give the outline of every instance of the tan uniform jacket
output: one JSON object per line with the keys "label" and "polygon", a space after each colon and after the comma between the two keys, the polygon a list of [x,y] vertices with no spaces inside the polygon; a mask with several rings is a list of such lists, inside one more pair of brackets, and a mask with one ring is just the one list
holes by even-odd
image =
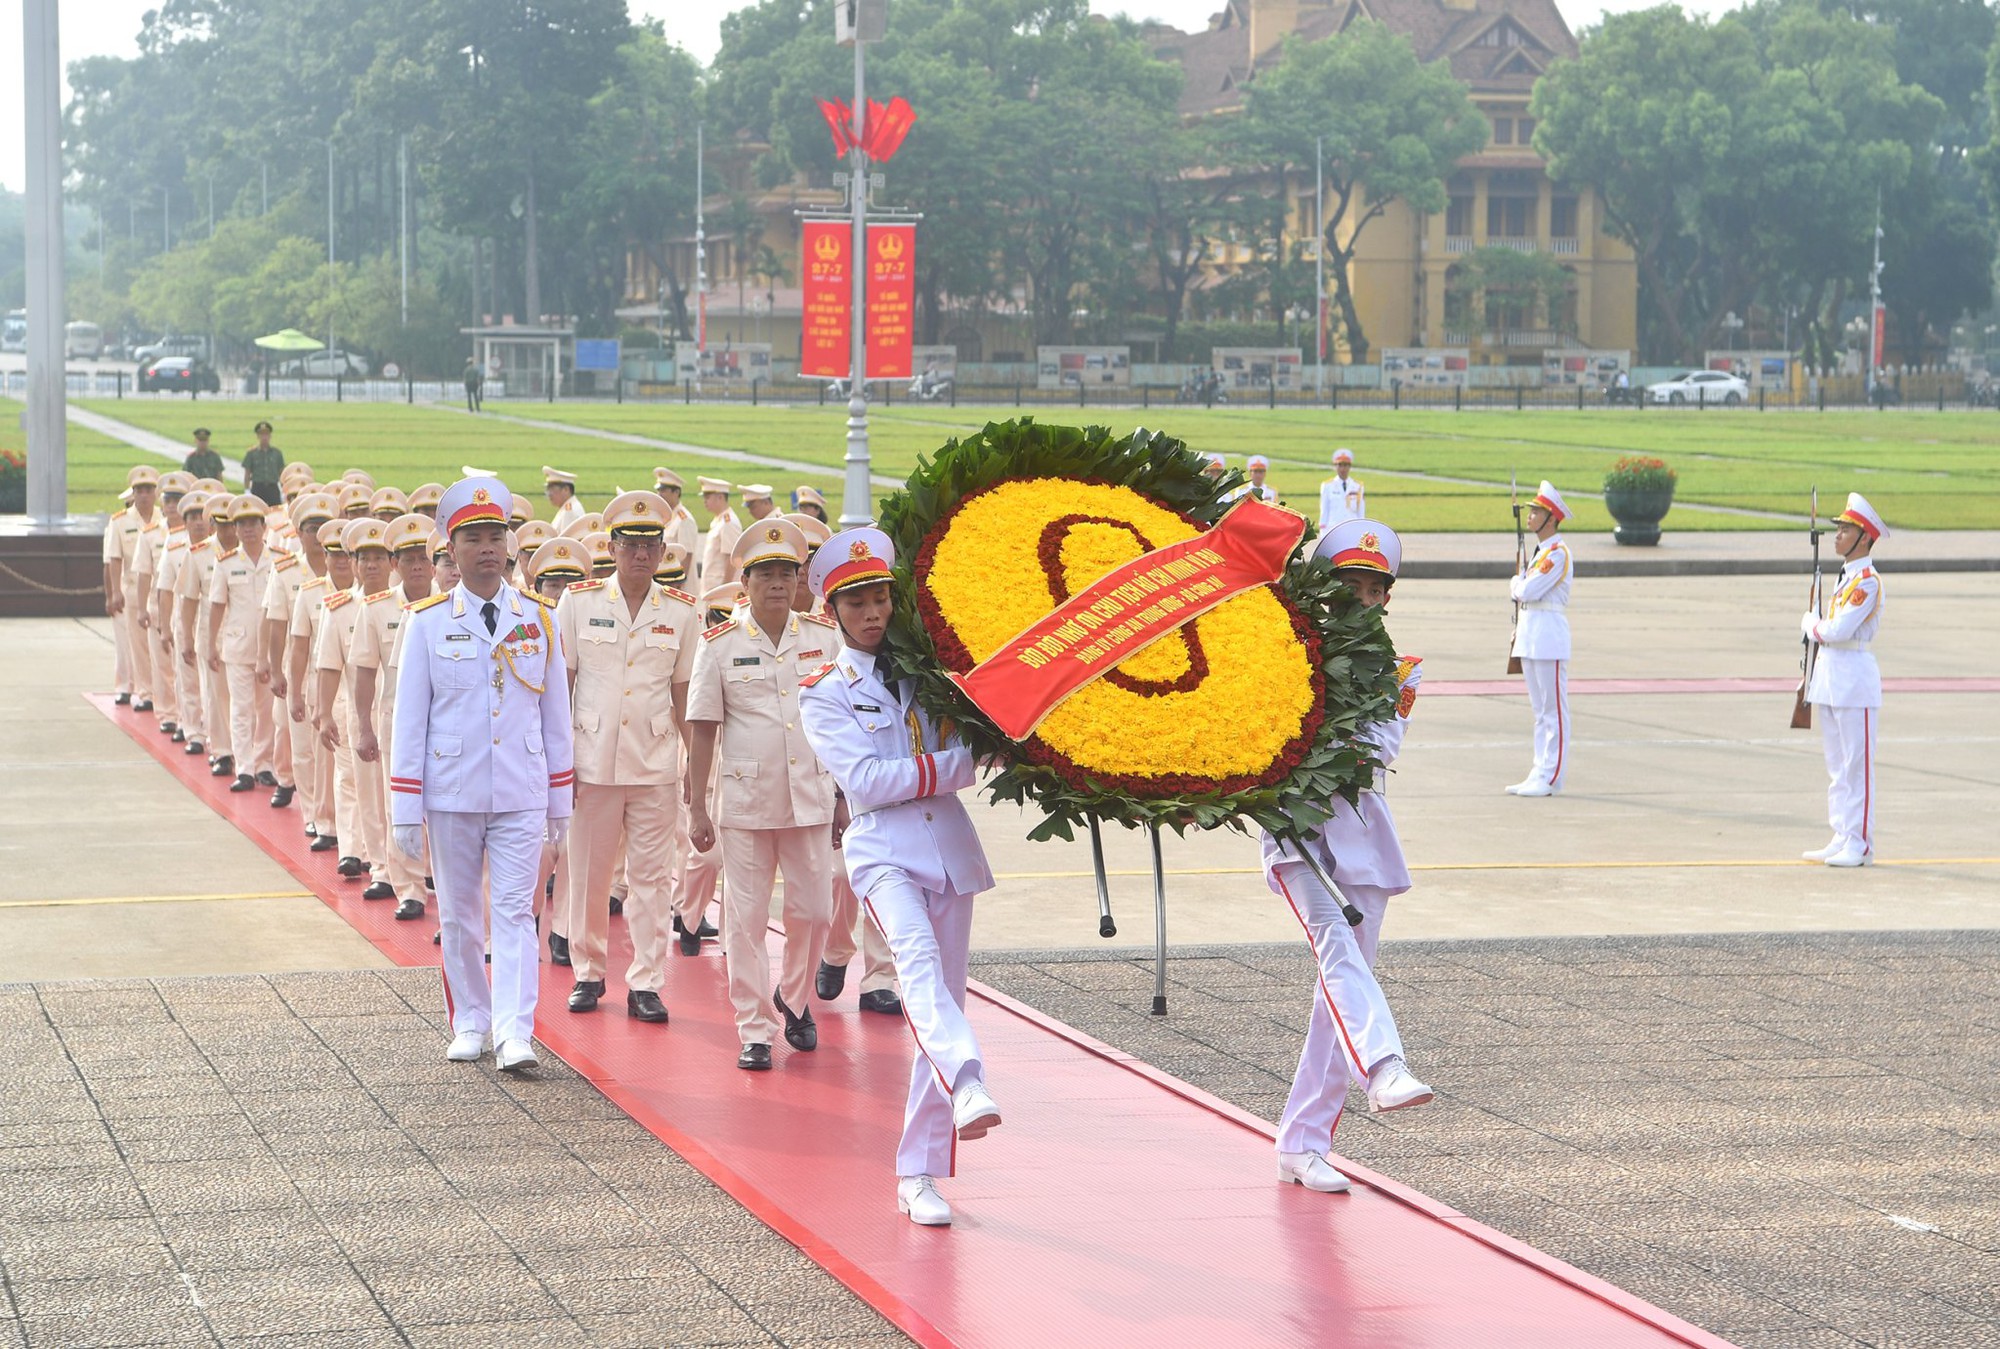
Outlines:
{"label": "tan uniform jacket", "polygon": [[[151,578],[157,571],[160,556],[168,542],[169,532],[163,512],[156,511],[150,525],[140,525],[133,536],[131,556],[124,561],[125,570],[122,580],[127,587],[136,590],[151,584]],[[129,519],[136,523],[137,517],[135,512]]]}
{"label": "tan uniform jacket", "polygon": [[379,714],[376,729],[379,736],[386,736],[388,729],[385,719],[393,705],[394,675],[389,656],[404,616],[404,592],[398,582],[385,590],[365,597],[347,662],[351,669],[373,669],[377,671],[375,704],[371,710]]}
{"label": "tan uniform jacket", "polygon": [[683,749],[673,717],[672,685],[688,683],[692,676],[701,625],[695,596],[653,583],[634,617],[614,577],[576,583],[564,593],[556,611],[567,666],[577,674],[571,697],[576,772],[580,781],[604,785],[652,785],[678,782],[682,768]]}
{"label": "tan uniform jacket", "polygon": [[813,753],[798,712],[798,684],[836,656],[840,650],[836,625],[825,619],[792,612],[775,644],[748,613],[704,632],[690,684],[688,720],[719,722],[717,825],[738,828],[781,828],[832,823],[834,781]]}
{"label": "tan uniform jacket", "polygon": [[219,655],[226,664],[254,665],[257,653],[257,638],[261,623],[261,607],[273,565],[273,553],[266,548],[254,562],[238,547],[218,559],[210,583],[208,597],[210,603],[223,606]]}
{"label": "tan uniform jacket", "polygon": [[701,582],[704,589],[724,584],[736,578],[736,572],[731,560],[731,553],[743,530],[743,524],[732,507],[713,518],[704,538],[704,545],[701,554]]}
{"label": "tan uniform jacket", "polygon": [[319,630],[315,637],[311,653],[311,666],[316,670],[342,672],[342,692],[352,692],[348,673],[349,659],[365,602],[355,589],[334,592],[325,599]]}
{"label": "tan uniform jacket", "polygon": [[264,597],[262,616],[265,621],[289,624],[300,588],[313,573],[296,554],[283,554],[273,563],[271,578]]}
{"label": "tan uniform jacket", "polygon": [[684,504],[674,508],[674,518],[666,532],[666,540],[671,543],[677,543],[686,548],[690,559],[699,559],[701,552],[701,531],[694,517]]}

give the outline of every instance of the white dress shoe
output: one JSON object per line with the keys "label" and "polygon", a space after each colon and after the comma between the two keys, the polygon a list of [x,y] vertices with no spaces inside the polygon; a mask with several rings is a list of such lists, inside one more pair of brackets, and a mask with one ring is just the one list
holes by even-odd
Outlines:
{"label": "white dress shoe", "polygon": [[1309,1190],[1324,1193],[1341,1193],[1350,1190],[1350,1180],[1332,1166],[1323,1155],[1315,1152],[1299,1153],[1279,1152],[1278,1174],[1281,1181],[1298,1184]]}
{"label": "white dress shoe", "polygon": [[1410,1074],[1400,1058],[1392,1058],[1377,1067],[1371,1075],[1367,1093],[1371,1112],[1380,1113],[1427,1104],[1434,1098],[1434,1091]]}
{"label": "white dress shoe", "polygon": [[475,1062],[482,1056],[486,1043],[486,1033],[479,1031],[465,1031],[455,1035],[447,1052],[447,1060],[454,1062]]}
{"label": "white dress shoe", "polygon": [[496,1050],[496,1061],[500,1071],[515,1072],[536,1067],[538,1062],[530,1041],[522,1039],[509,1039],[501,1043]]}
{"label": "white dress shoe", "polygon": [[897,1203],[899,1211],[907,1215],[913,1223],[926,1226],[949,1226],[952,1220],[952,1209],[936,1189],[933,1177],[927,1175],[899,1179],[897,1190]]}
{"label": "white dress shoe", "polygon": [[973,1081],[960,1086],[953,1096],[953,1114],[957,1137],[961,1140],[969,1140],[981,1137],[1002,1122],[999,1108],[981,1082]]}
{"label": "white dress shoe", "polygon": [[1826,845],[1819,849],[1804,851],[1801,855],[1803,859],[1809,861],[1824,862],[1828,859],[1842,850],[1842,840],[1837,835]]}
{"label": "white dress shoe", "polygon": [[1827,856],[1824,860],[1825,864],[1832,867],[1851,868],[1872,865],[1873,859],[1871,851],[1858,844],[1850,844],[1839,851]]}
{"label": "white dress shoe", "polygon": [[1547,783],[1537,782],[1520,783],[1516,788],[1509,789],[1513,794],[1522,797],[1545,797],[1559,794],[1562,789]]}
{"label": "white dress shoe", "polygon": [[1512,795],[1519,795],[1523,787],[1531,784],[1527,782],[1508,784],[1504,789],[1505,794]]}

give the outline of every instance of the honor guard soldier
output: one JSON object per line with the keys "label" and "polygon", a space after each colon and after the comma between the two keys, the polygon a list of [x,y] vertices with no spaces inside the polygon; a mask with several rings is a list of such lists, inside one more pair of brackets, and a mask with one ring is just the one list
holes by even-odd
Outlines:
{"label": "honor guard soldier", "polygon": [[1273,503],[1278,502],[1279,496],[1276,490],[1268,486],[1266,482],[1269,470],[1269,462],[1266,456],[1253,454],[1247,458],[1247,467],[1249,482],[1246,489],[1248,494],[1254,494],[1258,500]]}
{"label": "honor guard soldier", "polygon": [[1834,547],[1844,563],[1825,617],[1809,611],[1801,620],[1803,635],[1818,646],[1806,699],[1819,710],[1829,779],[1828,806],[1832,837],[1824,848],[1803,853],[1805,858],[1844,868],[1872,865],[1873,788],[1876,723],[1882,699],[1881,675],[1871,647],[1880,627],[1883,600],[1881,580],[1872,560],[1872,547],[1889,533],[1880,516],[1859,493],[1850,493],[1835,530]]}
{"label": "honor guard soldier", "polygon": [[541,470],[544,480],[544,491],[553,508],[550,523],[558,534],[567,532],[567,527],[586,513],[586,509],[576,496],[576,477],[574,473],[544,465]]}
{"label": "honor guard soldier", "polygon": [[725,480],[702,476],[698,480],[704,508],[712,518],[704,537],[701,555],[700,581],[704,588],[712,588],[737,579],[730,560],[736,543],[741,536],[743,523],[728,503],[732,485]]}
{"label": "honor guard soldier", "polygon": [[1351,476],[1353,454],[1345,447],[1333,451],[1332,460],[1335,475],[1323,481],[1320,494],[1319,531],[1324,534],[1339,522],[1366,518],[1365,491],[1359,481]]}
{"label": "honor guard soldier", "polygon": [[683,479],[664,465],[653,468],[656,494],[669,505],[671,517],[666,537],[669,544],[678,544],[686,549],[691,558],[699,555],[702,544],[700,526],[683,502]]}
{"label": "honor guard soldier", "polygon": [[[386,543],[397,578],[390,590],[367,596],[348,660],[353,680],[354,752],[359,771],[373,773],[386,803],[388,767],[378,734],[393,734],[395,689],[400,653],[398,638],[408,607],[431,597],[435,571],[429,553],[435,530],[429,518],[411,512],[387,524]],[[385,848],[387,879],[398,905],[393,917],[404,922],[425,916],[425,875],[420,861],[391,846]]]}
{"label": "honor guard soldier", "polygon": [[626,492],[614,499],[603,512],[618,570],[613,578],[577,582],[564,593],[556,613],[569,672],[577,785],[574,823],[568,844],[569,950],[576,981],[568,1002],[571,1012],[594,1011],[605,992],[610,888],[622,859],[629,867],[626,914],[633,955],[625,975],[627,1015],[646,1022],[665,1023],[669,1016],[661,999],[670,912],[670,876],[676,835],[688,690],[701,625],[695,596],[659,586],[652,577],[665,545],[667,509],[653,492]]}
{"label": "honor guard soldier", "polygon": [[202,706],[201,725],[207,736],[197,738],[196,744],[205,741],[213,776],[233,775],[234,760],[229,745],[229,713],[226,682],[213,662],[207,600],[218,556],[236,543],[233,518],[234,496],[224,490],[205,494],[201,503],[209,535],[192,543],[175,591],[179,606],[179,629],[184,665],[191,656]]}
{"label": "honor guard soldier", "polygon": [[319,733],[326,710],[321,705],[313,653],[327,616],[325,601],[331,595],[353,587],[353,567],[341,541],[346,522],[319,517],[334,509],[332,493],[321,492],[302,495],[299,504],[302,518],[308,516],[317,522],[308,526],[325,563],[325,574],[304,577],[288,618],[285,641],[287,716],[292,725],[295,748],[304,747],[298,771],[305,797],[305,832],[313,837],[312,852],[332,851],[338,846],[340,826],[353,827],[354,803],[349,782],[337,776],[337,754],[322,743]]}
{"label": "honor guard soldier", "polygon": [[150,466],[138,465],[128,471],[128,486],[132,494],[130,506],[113,514],[107,524],[104,542],[105,583],[108,613],[112,618],[119,665],[118,703],[131,705],[136,711],[153,711],[150,622],[140,598],[145,594],[137,568],[142,549],[166,533],[166,522],[157,509],[160,474]]}
{"label": "honor guard soldier", "polygon": [[442,485],[433,482],[420,485],[409,494],[408,503],[409,510],[413,513],[422,515],[434,522],[437,512],[438,504],[444,490]]}
{"label": "honor guard soldier", "polygon": [[885,533],[869,527],[834,534],[815,556],[809,580],[838,624],[846,650],[808,679],[801,706],[812,744],[841,788],[853,821],[843,840],[849,879],[893,952],[907,1017],[916,1040],[904,1125],[896,1157],[898,1209],[920,1225],[949,1225],[952,1212],[934,1182],[955,1172],[955,1139],[978,1139],[1002,1121],[987,1087],[980,1048],[964,1012],[973,897],[994,884],[977,834],[956,793],[976,781],[971,752],[916,702],[910,680],[895,678],[880,656],[893,606],[890,586],[893,546]]}
{"label": "honor guard soldier", "polygon": [[[300,591],[309,577],[325,575],[325,551],[318,540],[318,530],[331,516],[334,500],[323,492],[292,496],[289,515],[298,544],[297,551],[276,554],[261,610],[258,667],[261,676],[266,677],[274,706],[274,773],[278,782],[270,803],[274,809],[289,806],[302,779],[310,794],[315,755],[310,736],[294,736],[289,709],[288,653],[290,621]],[[289,464],[284,472],[290,474],[301,465]],[[302,812],[311,819],[310,805]]]}
{"label": "honor guard soldier", "polygon": [[275,725],[267,678],[260,682],[257,672],[257,647],[262,628],[261,605],[269,584],[274,558],[265,547],[265,502],[247,493],[235,499],[231,513],[237,540],[236,546],[218,558],[208,595],[212,668],[219,668],[228,686],[235,779],[229,790],[240,794],[261,785],[275,789],[278,784],[273,772]]}
{"label": "honor guard soldier", "polygon": [[1523,572],[1510,580],[1510,593],[1520,606],[1513,654],[1521,658],[1525,684],[1534,719],[1534,767],[1525,780],[1504,789],[1509,795],[1540,797],[1561,793],[1566,781],[1569,722],[1567,679],[1572,641],[1566,614],[1573,573],[1571,553],[1558,530],[1568,514],[1563,497],[1546,479],[1527,509],[1527,526],[1539,541]]}
{"label": "honor guard soldier", "polygon": [[[1326,804],[1331,817],[1297,843],[1264,832],[1260,849],[1267,885],[1287,900],[1306,933],[1318,966],[1317,991],[1303,1051],[1277,1134],[1279,1179],[1319,1192],[1344,1192],[1350,1183],[1327,1159],[1351,1079],[1365,1088],[1372,1112],[1419,1106],[1433,1099],[1432,1091],[1407,1071],[1401,1037],[1373,969],[1388,899],[1410,889],[1410,876],[1380,779],[1352,805],[1337,797]],[[1312,557],[1327,560],[1364,607],[1386,606],[1400,564],[1401,544],[1394,531],[1372,519],[1339,523],[1317,541]],[[1421,679],[1420,659],[1398,660],[1398,702],[1393,716],[1360,728],[1358,736],[1387,768],[1398,756]],[[1361,924],[1351,927],[1343,912],[1343,900],[1362,914]],[[1329,892],[1318,872],[1330,877],[1339,893]],[[1301,846],[1309,850],[1318,870],[1299,855]]]}
{"label": "honor guard soldier", "polygon": [[[407,616],[391,752],[391,800],[396,845],[413,859],[422,857],[426,830],[443,932],[441,944],[454,1037],[446,1058],[474,1062],[491,1033],[498,1067],[512,1072],[535,1066],[532,1038],[539,965],[533,915],[537,867],[544,843],[562,840],[572,811],[571,719],[564,658],[551,609],[504,583],[511,495],[496,478],[470,478],[455,483],[443,494],[438,515],[462,578],[453,589],[412,606]],[[489,911],[492,951],[489,983],[484,954]]]}
{"label": "honor guard soldier", "polygon": [[358,708],[357,673],[351,657],[360,631],[370,623],[366,612],[373,606],[387,613],[401,606],[393,603],[393,567],[386,524],[371,517],[347,523],[340,544],[354,564],[353,588],[329,596],[324,604],[328,612],[314,652],[322,705],[333,707],[333,715],[323,719],[321,743],[335,750],[337,771],[345,770],[351,780],[360,847],[339,862],[340,875],[358,879],[362,868],[349,865],[358,858],[369,874],[364,900],[383,900],[396,897],[388,864],[386,781],[378,767],[356,756]]}
{"label": "honor guard soldier", "polygon": [[[694,666],[686,714],[692,730],[689,774],[698,789],[717,762],[717,811],[724,878],[723,938],[731,1000],[742,1047],[737,1066],[751,1070],[769,1070],[777,1011],[787,1043],[800,1052],[817,1049],[817,1029],[810,1008],[815,973],[826,941],[831,906],[830,877],[832,837],[837,831],[834,783],[808,743],[798,712],[799,682],[835,654],[839,643],[831,621],[796,614],[791,607],[807,548],[797,528],[777,518],[754,523],[739,539],[728,563],[749,593],[749,606],[703,633]],[[785,944],[778,984],[771,989],[767,938],[774,880],[783,871]],[[700,852],[719,836],[703,792],[692,792],[689,843]]]}

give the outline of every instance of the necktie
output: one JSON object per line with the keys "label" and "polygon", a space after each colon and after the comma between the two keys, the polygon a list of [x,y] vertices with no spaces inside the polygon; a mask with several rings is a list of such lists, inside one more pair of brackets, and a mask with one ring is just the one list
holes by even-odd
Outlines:
{"label": "necktie", "polygon": [[482,607],[482,613],[488,633],[493,636],[497,631],[497,604],[492,601],[486,601]]}

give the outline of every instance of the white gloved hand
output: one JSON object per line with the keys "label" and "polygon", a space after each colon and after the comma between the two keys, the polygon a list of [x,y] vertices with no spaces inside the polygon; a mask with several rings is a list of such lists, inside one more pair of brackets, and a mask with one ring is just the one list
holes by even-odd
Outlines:
{"label": "white gloved hand", "polygon": [[1810,610],[1803,614],[1801,622],[1802,634],[1806,637],[1810,638],[1814,636],[1814,630],[1819,617]]}
{"label": "white gloved hand", "polygon": [[544,842],[552,846],[560,846],[567,834],[570,823],[570,817],[552,817],[547,820]]}
{"label": "white gloved hand", "polygon": [[413,860],[421,861],[423,853],[424,834],[422,825],[398,825],[393,827],[393,842],[402,853]]}

